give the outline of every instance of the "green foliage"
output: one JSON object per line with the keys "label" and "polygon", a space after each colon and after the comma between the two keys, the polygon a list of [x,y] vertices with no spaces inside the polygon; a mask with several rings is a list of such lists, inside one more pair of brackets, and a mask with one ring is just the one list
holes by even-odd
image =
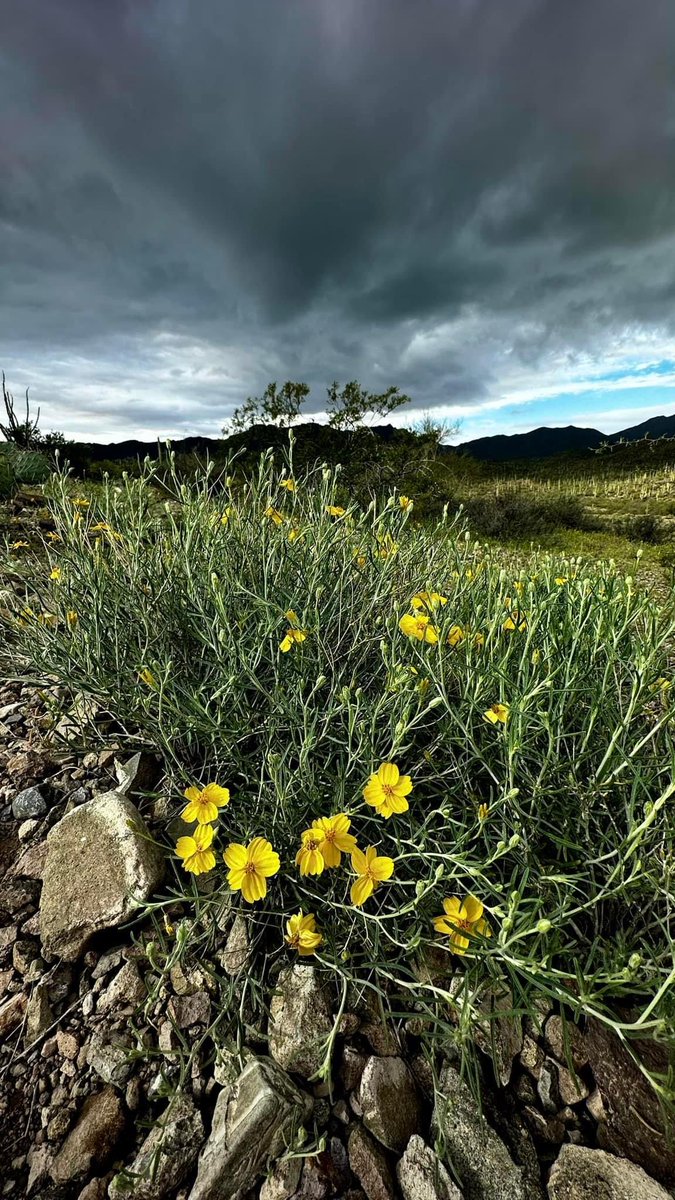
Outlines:
{"label": "green foliage", "polygon": [[339,430],[357,430],[370,415],[384,418],[401,406],[410,402],[410,397],[400,392],[398,386],[391,386],[382,393],[370,393],[355,380],[347,383],[340,389],[338,382],[334,381],[327,390],[328,396],[327,410],[329,414],[329,426]]}
{"label": "green foliage", "polygon": [[[175,813],[182,811],[184,786],[217,781],[231,790],[231,802],[218,816],[213,892],[204,897],[172,856],[174,878],[165,903],[185,895],[203,911],[229,893],[222,853],[228,843],[268,837],[282,859],[266,900],[255,906],[256,956],[249,978],[261,987],[269,956],[283,954],[284,921],[298,909],[315,913],[325,941],[316,957],[340,981],[364,980],[422,1016],[434,1037],[447,1036],[449,1006],[472,1005],[480,985],[507,979],[518,1011],[531,1011],[538,995],[554,997],[575,1014],[593,1012],[615,1027],[675,1042],[671,916],[675,830],[672,774],[675,755],[668,649],[675,635],[673,618],[610,564],[589,565],[544,554],[529,555],[526,569],[473,541],[452,522],[415,524],[394,492],[386,503],[352,504],[338,471],[314,469],[286,491],[278,465],[268,453],[252,478],[199,473],[190,484],[174,479],[168,501],[156,493],[152,468],[139,480],[105,488],[76,523],[66,479],[57,478],[53,503],[61,581],[50,583],[44,566],[32,617],[7,631],[36,668],[101,699],[120,722],[160,748],[173,771]],[[350,865],[303,878],[294,864],[302,833],[316,817],[347,812],[357,841],[395,859],[394,876],[360,909],[349,903]],[[461,964],[466,976],[460,999],[451,978],[457,962],[432,924],[446,897],[472,894],[484,902],[492,936],[475,939]],[[389,760],[413,778],[409,810],[386,821],[362,801],[368,775]],[[410,640],[398,625],[417,593],[435,590],[446,599],[428,611],[439,642]],[[510,705],[506,724],[489,722],[485,714],[496,703]],[[285,654],[279,648],[290,626],[307,634]],[[616,1015],[625,1001],[642,1015],[629,1024]]]}
{"label": "green foliage", "polygon": [[310,390],[308,385],[300,382],[286,381],[280,388],[275,381],[269,383],[262,397],[250,397],[239,407],[235,409],[228,426],[224,428],[223,433],[237,433],[247,429],[252,425],[268,422],[281,428],[289,427],[298,419],[302,405]]}
{"label": "green foliage", "polygon": [[14,491],[16,484],[16,477],[14,472],[9,454],[5,452],[5,447],[0,444],[0,500],[8,498]]}
{"label": "green foliage", "polygon": [[563,494],[555,497],[545,498],[524,494],[518,495],[512,494],[499,497],[491,496],[466,499],[464,506],[464,511],[471,530],[478,536],[508,541],[525,537],[536,538],[555,529],[567,529],[588,530],[596,527],[577,498]]}

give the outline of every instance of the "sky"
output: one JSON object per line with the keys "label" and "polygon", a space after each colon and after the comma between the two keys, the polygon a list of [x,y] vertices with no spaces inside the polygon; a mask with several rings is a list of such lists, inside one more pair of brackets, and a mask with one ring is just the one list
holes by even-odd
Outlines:
{"label": "sky", "polygon": [[257,0],[10,0],[3,8],[0,83],[0,363],[17,400],[28,385],[43,426],[89,442],[218,433],[236,406],[274,380],[304,380],[313,388],[306,413],[322,420],[327,384],[355,379],[374,392],[396,383],[412,400],[394,421],[412,425],[426,413],[461,425],[460,439],[573,423],[611,432],[675,409],[675,6],[670,0]]}

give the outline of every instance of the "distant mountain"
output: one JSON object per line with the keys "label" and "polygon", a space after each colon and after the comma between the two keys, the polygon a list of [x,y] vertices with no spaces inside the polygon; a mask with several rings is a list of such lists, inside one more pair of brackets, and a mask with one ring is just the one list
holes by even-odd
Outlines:
{"label": "distant mountain", "polygon": [[558,428],[541,427],[523,434],[498,435],[476,439],[461,444],[455,448],[480,460],[497,462],[548,457],[565,453],[590,453],[604,442],[636,441],[647,436],[652,438],[675,437],[675,415],[669,417],[661,416],[648,419],[640,424],[609,435],[592,428],[580,428],[572,425]]}

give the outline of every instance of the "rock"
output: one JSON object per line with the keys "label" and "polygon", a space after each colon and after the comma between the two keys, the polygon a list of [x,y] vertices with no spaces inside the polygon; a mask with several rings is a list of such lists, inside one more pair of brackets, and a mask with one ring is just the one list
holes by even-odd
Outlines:
{"label": "rock", "polygon": [[526,1035],[523,1041],[523,1045],[519,1056],[519,1060],[522,1066],[537,1080],[539,1077],[544,1060],[544,1053],[538,1042],[528,1035]]}
{"label": "rock", "polygon": [[18,936],[18,925],[9,925],[0,928],[0,953],[12,947]]}
{"label": "rock", "polygon": [[37,943],[31,939],[19,939],[14,944],[12,950],[12,963],[14,967],[20,974],[25,975],[34,960],[39,957],[39,948]]}
{"label": "rock", "polygon": [[[638,1163],[654,1178],[671,1187],[675,1184],[675,1146],[665,1127],[663,1113],[656,1093],[635,1063],[624,1042],[610,1029],[594,1018],[588,1018],[584,1043],[595,1082],[602,1097],[607,1121],[603,1128],[603,1146]],[[637,1057],[657,1076],[666,1077],[669,1071],[669,1054],[667,1045],[643,1039],[630,1042]]]}
{"label": "rock", "polygon": [[440,1082],[440,1092],[434,1113],[432,1130],[443,1137],[448,1155],[467,1200],[526,1200],[528,1195],[521,1170],[513,1161],[505,1145],[482,1115],[467,1086],[453,1067],[445,1065]]}
{"label": "rock", "polygon": [[462,1195],[452,1182],[448,1173],[436,1154],[423,1141],[419,1136],[413,1134],[404,1153],[397,1165],[396,1172],[403,1200],[462,1200]]}
{"label": "rock", "polygon": [[45,1145],[34,1146],[29,1150],[27,1158],[29,1169],[29,1173],[26,1186],[26,1191],[29,1195],[33,1188],[47,1176],[52,1159],[53,1149]]}
{"label": "rock", "polygon": [[129,960],[114,977],[99,997],[97,1005],[97,1012],[104,1013],[112,1009],[132,1012],[146,998],[147,992],[136,963]]}
{"label": "rock", "polygon": [[27,819],[19,826],[18,833],[19,841],[22,842],[29,840],[33,833],[39,828],[40,822],[36,819]]}
{"label": "rock", "polygon": [[120,1034],[108,1034],[103,1030],[97,1030],[93,1035],[86,1053],[86,1061],[105,1083],[112,1084],[120,1088],[124,1086],[131,1073],[132,1065],[130,1058],[131,1045],[129,1040]]}
{"label": "rock", "polygon": [[523,1047],[522,1017],[514,1012],[514,998],[510,989],[493,986],[479,1002],[480,1012],[487,1015],[475,1022],[472,1028],[473,1039],[483,1052],[491,1056],[496,1078],[502,1087],[506,1087],[510,1081],[513,1061],[518,1057]]}
{"label": "rock", "polygon": [[379,1058],[371,1055],[365,1066],[359,1088],[359,1103],[361,1107],[363,1123],[368,1131],[390,1150],[402,1152],[413,1135],[419,1133],[422,1117],[422,1107],[414,1077],[406,1064],[401,1058],[393,1057]]}
{"label": "rock", "polygon": [[131,1197],[135,1200],[162,1200],[183,1182],[197,1158],[205,1136],[201,1115],[190,1098],[179,1092],[173,1098],[144,1141],[133,1162],[126,1172],[114,1178],[109,1187],[109,1197]]}
{"label": "rock", "polygon": [[47,850],[40,907],[40,925],[44,953],[73,960],[80,956],[94,932],[117,926],[128,918],[136,903],[146,901],[161,881],[163,874],[162,852],[148,839],[147,830],[137,810],[129,800],[114,791],[97,797],[66,814],[51,830],[47,840]]}
{"label": "rock", "polygon": [[327,997],[315,967],[297,964],[280,972],[276,990],[271,1001],[269,1027],[269,1050],[273,1058],[286,1069],[307,1078],[315,1074],[323,1064],[326,1051],[325,1043],[334,1026]]}
{"label": "rock", "polygon": [[588,1058],[584,1042],[584,1037],[578,1027],[569,1021],[564,1021],[560,1015],[554,1014],[547,1019],[544,1030],[544,1035],[547,1049],[560,1063],[565,1064],[570,1060],[575,1071],[579,1071],[588,1065]]}
{"label": "rock", "polygon": [[557,1069],[558,1083],[558,1088],[561,1100],[564,1105],[573,1105],[582,1101],[589,1095],[589,1088],[579,1075],[573,1076],[566,1066],[558,1065]]}
{"label": "rock", "polygon": [[367,1061],[368,1056],[353,1046],[346,1044],[342,1050],[339,1072],[343,1087],[346,1093],[353,1091],[358,1087]]}
{"label": "rock", "polygon": [[97,1178],[90,1181],[85,1186],[79,1194],[76,1200],[106,1200],[107,1194],[107,1187],[105,1179]]}
{"label": "rock", "polygon": [[15,819],[24,821],[41,817],[47,812],[47,803],[39,789],[35,787],[29,787],[19,793],[12,802],[12,814]]}
{"label": "rock", "polygon": [[251,948],[246,919],[242,914],[238,913],[235,917],[227,938],[226,944],[220,956],[220,962],[226,972],[231,975],[235,975],[240,971],[246,968],[250,959]]}
{"label": "rock", "polygon": [[606,1122],[606,1114],[601,1094],[597,1088],[588,1097],[586,1103],[586,1107],[590,1115],[596,1123]]}
{"label": "rock", "polygon": [[24,1042],[25,1048],[33,1045],[52,1024],[54,1019],[49,1000],[49,990],[46,983],[39,983],[34,986],[29,997],[25,1015]]}
{"label": "rock", "polygon": [[0,1039],[5,1038],[23,1021],[28,1001],[25,993],[17,993],[9,998],[0,1005]]}
{"label": "rock", "polygon": [[211,1004],[208,994],[204,991],[199,991],[194,993],[180,996],[172,997],[169,1003],[169,1012],[175,1023],[179,1029],[186,1029],[196,1024],[209,1025]]}
{"label": "rock", "polygon": [[68,1060],[76,1060],[80,1046],[77,1038],[71,1033],[59,1030],[56,1035],[55,1041],[58,1052],[61,1056]]}
{"label": "rock", "polygon": [[300,1157],[283,1160],[275,1165],[260,1189],[259,1200],[287,1200],[296,1193],[299,1184],[303,1161]]}
{"label": "rock", "polygon": [[155,756],[145,751],[141,751],[134,755],[123,764],[115,757],[114,762],[115,773],[118,781],[116,790],[123,795],[134,795],[152,790],[157,782],[160,774],[160,764]]}
{"label": "rock", "polygon": [[368,1200],[396,1200],[396,1187],[392,1167],[388,1156],[361,1126],[357,1124],[350,1134],[348,1145],[349,1166],[363,1188]]}
{"label": "rock", "polygon": [[24,850],[8,873],[8,878],[26,878],[36,880],[42,880],[47,852],[47,844],[46,839],[28,847]]}
{"label": "rock", "polygon": [[312,1099],[301,1091],[275,1062],[265,1057],[249,1062],[233,1086],[222,1090],[216,1102],[210,1135],[200,1157],[197,1178],[190,1195],[190,1200],[241,1200],[271,1160],[279,1156],[287,1145],[291,1144],[299,1129],[311,1117]]}
{"label": "rock", "polygon": [[90,1175],[93,1169],[104,1166],[112,1156],[114,1150],[125,1129],[125,1117],[122,1103],[113,1087],[107,1087],[102,1091],[92,1096],[85,1102],[76,1125],[71,1131],[53,1162],[49,1172],[56,1183],[66,1183]]}
{"label": "rock", "polygon": [[559,1091],[557,1067],[554,1060],[546,1058],[542,1065],[537,1082],[537,1091],[541,1105],[545,1113],[553,1115],[561,1108],[561,1099]]}
{"label": "rock", "polygon": [[644,1171],[633,1163],[600,1150],[565,1144],[551,1170],[548,1185],[549,1200],[608,1200],[671,1200],[669,1193]]}
{"label": "rock", "polygon": [[72,1114],[64,1109],[60,1109],[50,1119],[46,1127],[47,1139],[51,1142],[61,1142],[70,1128]]}

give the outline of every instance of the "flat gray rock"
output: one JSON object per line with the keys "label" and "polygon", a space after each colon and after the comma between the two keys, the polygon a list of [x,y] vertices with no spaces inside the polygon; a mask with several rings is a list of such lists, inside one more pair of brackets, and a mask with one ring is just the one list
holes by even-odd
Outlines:
{"label": "flat gray rock", "polygon": [[324,1062],[326,1041],[334,1026],[329,1003],[317,971],[312,965],[296,964],[280,972],[276,989],[271,1001],[268,1036],[270,1054],[283,1068],[308,1079],[317,1072]]}
{"label": "flat gray rock", "polygon": [[514,1163],[504,1143],[482,1115],[469,1089],[453,1066],[445,1065],[440,1082],[440,1091],[433,1117],[432,1130],[444,1137],[447,1158],[451,1162],[466,1200],[529,1200],[531,1190],[523,1179],[522,1169]]}
{"label": "flat gray rock", "polygon": [[216,1102],[210,1134],[199,1160],[198,1175],[188,1200],[241,1200],[268,1166],[292,1144],[299,1130],[309,1119],[313,1106],[311,1098],[299,1090],[286,1073],[272,1059],[260,1058],[249,1062],[235,1083],[221,1092]]}
{"label": "flat gray rock", "polygon": [[434,1151],[425,1144],[421,1137],[414,1135],[410,1139],[407,1147],[396,1168],[399,1185],[404,1200],[462,1200],[462,1195],[452,1181],[447,1171]]}
{"label": "flat gray rock", "polygon": [[74,961],[84,951],[91,936],[98,931],[118,926],[128,918],[136,905],[148,899],[162,881],[164,866],[162,853],[148,838],[148,832],[136,808],[126,797],[112,791],[99,796],[66,814],[49,832],[40,906],[40,929],[44,954]]}
{"label": "flat gray rock", "polygon": [[564,1145],[551,1170],[548,1186],[549,1200],[671,1200],[671,1194],[634,1163],[603,1151],[572,1145]]}
{"label": "flat gray rock", "polygon": [[137,1200],[162,1200],[183,1182],[196,1160],[205,1137],[205,1132],[201,1116],[191,1098],[177,1092],[147,1136],[130,1167],[111,1181],[108,1191],[111,1200],[122,1197]]}
{"label": "flat gray rock", "polygon": [[366,1129],[387,1148],[400,1153],[406,1148],[411,1137],[420,1132],[422,1116],[422,1104],[412,1072],[401,1058],[371,1056],[367,1061],[361,1078],[358,1097],[362,1112],[362,1119]]}

